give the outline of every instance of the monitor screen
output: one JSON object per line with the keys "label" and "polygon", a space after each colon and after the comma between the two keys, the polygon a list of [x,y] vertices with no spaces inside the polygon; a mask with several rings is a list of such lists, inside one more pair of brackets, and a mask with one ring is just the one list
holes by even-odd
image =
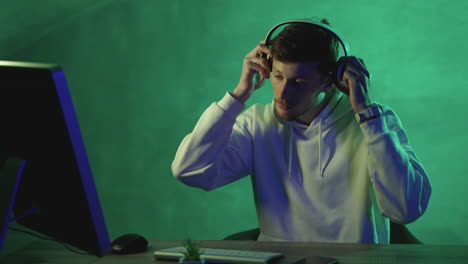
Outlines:
{"label": "monitor screen", "polygon": [[61,68],[53,64],[0,61],[0,119],[2,123],[0,134],[0,150],[5,157],[14,157],[25,161],[13,206],[13,217],[18,217],[17,223],[33,230],[81,249],[98,256],[104,255],[110,251],[110,242],[85,148],[64,73]]}

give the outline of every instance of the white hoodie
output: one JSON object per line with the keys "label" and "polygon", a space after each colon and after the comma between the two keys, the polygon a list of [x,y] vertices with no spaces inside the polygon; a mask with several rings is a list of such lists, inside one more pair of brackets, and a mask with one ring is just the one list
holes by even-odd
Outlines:
{"label": "white hoodie", "polygon": [[172,165],[173,175],[187,185],[207,190],[218,188],[248,175],[251,177],[260,231],[259,241],[339,242],[356,243],[389,243],[389,218],[398,223],[409,223],[420,217],[426,210],[431,192],[431,186],[423,168],[409,144],[407,136],[396,114],[389,107],[379,104],[384,116],[359,125],[347,96],[338,92],[309,126],[293,121],[280,120],[276,116],[273,103],[266,105],[255,104],[241,114],[245,106],[236,100],[228,93],[218,102],[210,105],[200,118],[192,133],[186,136],[179,147]]}

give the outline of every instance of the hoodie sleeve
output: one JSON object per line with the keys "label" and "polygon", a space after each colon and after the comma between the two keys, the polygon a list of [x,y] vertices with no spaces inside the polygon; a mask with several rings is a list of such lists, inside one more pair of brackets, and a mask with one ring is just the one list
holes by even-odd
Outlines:
{"label": "hoodie sleeve", "polygon": [[187,185],[200,188],[206,190],[211,190],[227,184],[239,179],[251,173],[252,163],[252,141],[245,122],[236,122],[237,117],[245,107],[244,105],[235,99],[228,93],[218,102],[211,104],[200,117],[193,131],[184,138],[177,151],[171,167],[174,176],[182,182]]}
{"label": "hoodie sleeve", "polygon": [[382,117],[367,122],[360,125],[366,139],[369,151],[369,159],[368,166],[372,184],[376,195],[377,202],[382,214],[395,222],[404,224],[412,222],[421,217],[427,208],[431,192],[431,186],[425,170],[411,147],[406,133],[397,115],[388,107],[380,105],[383,113]]}

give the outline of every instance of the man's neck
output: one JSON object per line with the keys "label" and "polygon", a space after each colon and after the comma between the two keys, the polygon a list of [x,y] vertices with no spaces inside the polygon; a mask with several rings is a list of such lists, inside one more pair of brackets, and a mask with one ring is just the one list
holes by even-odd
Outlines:
{"label": "man's neck", "polygon": [[313,120],[314,120],[330,101],[333,96],[335,95],[336,91],[336,89],[334,89],[329,92],[324,94],[318,95],[317,99],[308,110],[299,116],[296,120],[297,121],[304,124],[309,125],[311,124]]}

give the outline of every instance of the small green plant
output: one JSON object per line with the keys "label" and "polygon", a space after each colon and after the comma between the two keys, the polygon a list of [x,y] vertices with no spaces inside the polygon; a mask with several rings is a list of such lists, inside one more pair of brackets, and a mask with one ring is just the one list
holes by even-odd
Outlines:
{"label": "small green plant", "polygon": [[190,239],[184,241],[184,244],[185,252],[181,252],[184,254],[184,260],[187,261],[199,261],[201,260],[200,257],[203,253],[203,250],[200,249],[199,245],[200,244],[195,242]]}

